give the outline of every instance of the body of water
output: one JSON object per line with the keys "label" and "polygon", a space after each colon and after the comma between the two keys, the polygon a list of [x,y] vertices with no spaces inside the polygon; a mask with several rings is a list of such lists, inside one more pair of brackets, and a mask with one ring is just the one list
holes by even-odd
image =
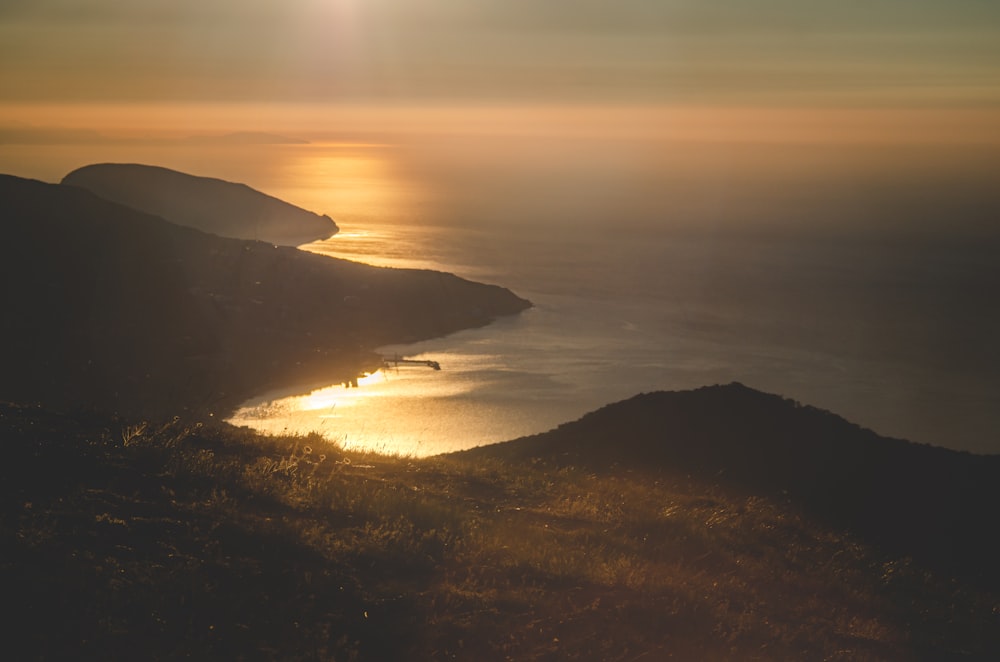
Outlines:
{"label": "body of water", "polygon": [[309,249],[386,266],[429,266],[508,286],[534,302],[535,308],[486,327],[416,344],[381,348],[384,354],[439,361],[442,371],[407,366],[375,373],[354,390],[335,385],[306,393],[268,394],[239,410],[233,421],[270,431],[320,432],[344,443],[418,455],[453,450],[546,430],[603,405],[644,391],[687,388],[736,381],[834,411],[879,433],[959,448],[991,452],[998,419],[997,352],[989,346],[998,322],[987,307],[998,273],[987,252],[927,245],[879,246],[842,238],[837,245],[766,237],[726,241],[714,236],[666,236],[650,231],[611,237],[592,232],[559,237],[450,227],[373,226],[359,231],[347,226],[341,235]]}
{"label": "body of water", "polygon": [[425,456],[544,431],[606,404],[641,392],[737,381],[823,408],[887,435],[977,452],[1000,452],[1000,306],[1000,252],[993,228],[1000,200],[982,165],[996,160],[993,151],[932,145],[721,144],[597,137],[482,136],[475,137],[300,145],[216,146],[176,143],[2,147],[0,165],[6,172],[56,181],[74,167],[99,161],[144,162],[241,182],[338,220],[341,234],[306,249],[385,266],[439,269],[508,287],[536,304],[533,309],[491,325],[416,344],[382,348],[384,354],[439,361],[442,371],[416,366],[380,371],[349,390],[339,385],[260,395],[237,411],[232,422],[274,432],[317,432],[347,445]]}

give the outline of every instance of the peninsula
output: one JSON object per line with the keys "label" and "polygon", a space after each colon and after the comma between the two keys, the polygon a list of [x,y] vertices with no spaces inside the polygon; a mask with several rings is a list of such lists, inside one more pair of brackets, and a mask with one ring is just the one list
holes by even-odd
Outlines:
{"label": "peninsula", "polygon": [[228,182],[220,179],[196,176],[157,166],[134,164],[94,164],[77,169],[65,176],[61,183],[87,189],[103,198],[162,218],[176,224],[191,227],[220,236],[264,241],[279,245],[295,246],[330,237],[339,229],[330,217],[308,211],[239,183]]}
{"label": "peninsula", "polygon": [[172,416],[188,412],[223,413],[243,400],[272,387],[306,383],[321,379],[340,382],[381,363],[372,350],[380,345],[415,341],[487,324],[497,316],[517,313],[531,305],[502,287],[477,283],[438,271],[377,268],[263,242],[219,237],[143,213],[75,186],[49,184],[10,176],[0,176],[0,217],[5,240],[0,249],[0,280],[5,308],[0,327],[9,355],[0,374],[0,400],[42,403],[62,409],[88,409],[142,416]]}

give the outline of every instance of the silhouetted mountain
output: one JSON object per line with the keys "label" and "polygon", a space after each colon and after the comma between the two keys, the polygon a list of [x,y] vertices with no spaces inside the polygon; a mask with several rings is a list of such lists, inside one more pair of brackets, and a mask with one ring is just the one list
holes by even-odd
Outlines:
{"label": "silhouetted mountain", "polygon": [[294,246],[330,237],[338,231],[336,224],[327,216],[321,216],[255,190],[245,185],[212,178],[194,176],[162,167],[132,164],[97,164],[83,167],[66,175],[61,183],[87,189],[104,198],[165,219],[171,222],[222,236],[265,241],[275,244]]}
{"label": "silhouetted mountain", "polygon": [[689,391],[646,393],[606,407],[545,433],[467,451],[459,455],[582,467],[595,471],[662,471],[770,497],[786,498],[835,525],[844,527],[894,553],[907,554],[950,572],[968,572],[1000,585],[1000,534],[995,525],[1000,513],[1000,456],[979,456],[880,436],[831,413],[734,383]]}
{"label": "silhouetted mountain", "polygon": [[90,408],[138,415],[171,415],[187,409],[220,411],[273,384],[346,378],[373,364],[370,349],[386,343],[414,341],[488,323],[494,316],[517,312],[531,305],[503,288],[470,282],[450,274],[429,271],[382,269],[259,242],[223,238],[180,226],[103,199],[83,189],[0,175],[0,224],[4,239],[0,253],[0,292],[4,306],[0,322],[4,359],[0,375],[0,399],[69,408]]}

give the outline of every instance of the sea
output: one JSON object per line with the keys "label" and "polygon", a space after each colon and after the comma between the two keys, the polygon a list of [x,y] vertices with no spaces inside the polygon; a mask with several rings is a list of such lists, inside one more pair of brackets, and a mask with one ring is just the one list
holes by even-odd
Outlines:
{"label": "sea", "polygon": [[92,143],[0,145],[0,171],[54,182],[76,167],[95,162],[140,162],[236,181],[335,219],[341,232],[303,250],[393,268],[435,269],[506,287],[533,302],[533,308],[482,327],[412,344],[378,348],[386,356],[439,362],[441,370],[414,363],[384,368],[346,389],[338,379],[257,395],[231,414],[230,422],[270,433],[318,434],[346,447],[419,457],[541,433],[603,406],[647,391],[687,389],[735,381],[838,414],[879,434],[976,453],[1000,453],[1000,191],[996,148],[935,142],[680,140],[629,134],[451,133],[444,129],[414,137],[402,132],[347,140],[330,137],[298,144],[133,139]]}

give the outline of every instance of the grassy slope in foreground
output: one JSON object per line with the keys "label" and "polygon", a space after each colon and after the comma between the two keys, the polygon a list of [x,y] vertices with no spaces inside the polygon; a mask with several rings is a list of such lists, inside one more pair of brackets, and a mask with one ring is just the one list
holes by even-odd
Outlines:
{"label": "grassy slope in foreground", "polygon": [[377,268],[260,242],[223,238],[182,227],[99,198],[83,189],[0,175],[0,289],[5,307],[0,326],[6,359],[0,374],[0,398],[16,402],[42,402],[58,408],[90,408],[146,416],[171,416],[189,411],[218,413],[271,386],[348,378],[372,364],[371,349],[386,343],[415,341],[489,323],[496,316],[518,312],[531,305],[503,288],[469,281],[441,272]]}
{"label": "grassy slope in foreground", "polygon": [[[316,438],[266,438],[225,425],[137,424],[113,419],[71,417],[26,407],[0,406],[6,460],[0,467],[3,599],[9,615],[6,648],[19,659],[183,658],[209,659],[712,660],[995,660],[1000,654],[1000,597],[995,591],[930,570],[903,554],[889,554],[812,517],[792,499],[754,495],[714,477],[711,481],[662,467],[594,466],[582,455],[569,462],[506,462],[485,455],[411,460],[345,452]],[[634,442],[624,431],[610,440],[624,450]],[[586,418],[574,427],[583,435],[589,426]]]}
{"label": "grassy slope in foreground", "polygon": [[244,185],[213,178],[196,176],[161,167],[137,164],[95,164],[82,167],[66,175],[61,183],[87,189],[105,199],[166,219],[170,222],[226,237],[265,241],[279,245],[294,246],[330,237],[339,230],[333,220],[295,206]]}

